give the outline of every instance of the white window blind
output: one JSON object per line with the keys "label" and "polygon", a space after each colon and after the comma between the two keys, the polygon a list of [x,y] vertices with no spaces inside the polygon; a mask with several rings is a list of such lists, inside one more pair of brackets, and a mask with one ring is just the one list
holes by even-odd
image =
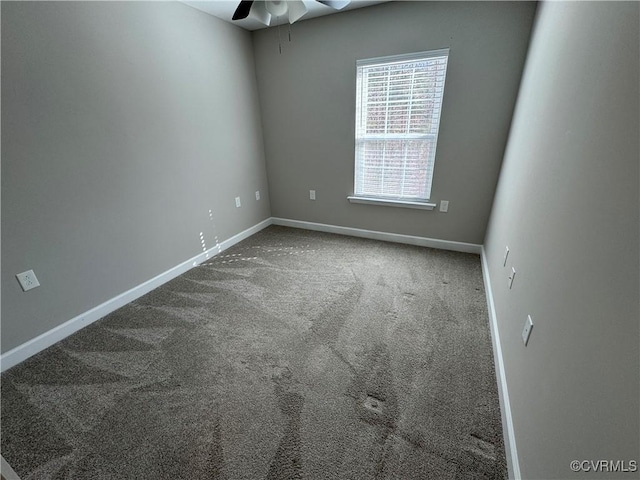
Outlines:
{"label": "white window blind", "polygon": [[419,201],[427,201],[430,195],[449,50],[445,49],[406,55],[357,61],[355,183],[354,196]]}

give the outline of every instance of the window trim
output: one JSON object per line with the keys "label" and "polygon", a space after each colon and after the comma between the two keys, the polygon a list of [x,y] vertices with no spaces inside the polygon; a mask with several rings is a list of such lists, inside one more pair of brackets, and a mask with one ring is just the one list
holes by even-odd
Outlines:
{"label": "window trim", "polygon": [[375,205],[410,208],[415,209],[432,210],[436,207],[435,203],[424,201],[416,201],[400,199],[395,199],[387,197],[379,197],[361,196],[351,195],[347,197],[350,203]]}
{"label": "window trim", "polygon": [[363,66],[387,65],[395,63],[404,63],[412,60],[429,58],[441,56],[449,56],[450,52],[450,48],[447,48],[402,54],[399,54],[372,58],[356,60],[356,67]]}
{"label": "window trim", "polygon": [[[355,203],[398,207],[433,210],[437,205],[428,199],[395,198],[386,196],[360,195],[356,194],[356,182],[357,172],[356,167],[357,153],[354,162],[353,194],[346,197],[350,203]],[[380,65],[390,65],[422,59],[445,56],[447,57],[447,71],[450,52],[450,48],[442,48],[440,49],[356,60],[356,94],[358,90],[358,68]],[[438,130],[434,133],[397,135],[399,140],[413,139],[434,139],[436,154],[442,111],[441,109],[438,120]],[[358,121],[357,116],[362,108],[360,95],[357,95],[355,108],[356,126]],[[364,140],[357,138],[357,128],[354,142],[357,152],[359,141]],[[366,140],[376,139],[377,135],[368,135]],[[390,138],[388,134],[379,136],[381,140]],[[435,170],[435,153],[434,155],[432,178]],[[444,99],[445,85],[443,85],[442,98]],[[431,198],[431,184],[429,190]],[[446,85],[446,72],[445,74],[445,83]]]}

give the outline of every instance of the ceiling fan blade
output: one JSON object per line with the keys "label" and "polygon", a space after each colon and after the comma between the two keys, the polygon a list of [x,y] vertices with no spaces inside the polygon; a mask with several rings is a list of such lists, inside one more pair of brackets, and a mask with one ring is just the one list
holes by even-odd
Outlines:
{"label": "ceiling fan blade", "polygon": [[288,9],[289,23],[292,24],[306,14],[307,8],[302,0],[289,0],[288,5]]}
{"label": "ceiling fan blade", "polygon": [[335,9],[339,10],[347,6],[350,2],[350,0],[317,0],[318,2],[328,6]]}
{"label": "ceiling fan blade", "polygon": [[252,4],[255,2],[252,0],[242,0],[239,4],[232,17],[232,20],[236,20],[243,19],[247,18],[251,10]]}

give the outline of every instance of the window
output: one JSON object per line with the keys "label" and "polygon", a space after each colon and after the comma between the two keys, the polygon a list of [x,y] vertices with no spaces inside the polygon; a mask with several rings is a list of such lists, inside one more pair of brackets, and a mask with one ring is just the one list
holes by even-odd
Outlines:
{"label": "window", "polygon": [[356,124],[356,138],[354,196],[348,200],[357,202],[369,199],[373,203],[392,203],[410,205],[427,204],[430,195],[449,49],[357,61]]}

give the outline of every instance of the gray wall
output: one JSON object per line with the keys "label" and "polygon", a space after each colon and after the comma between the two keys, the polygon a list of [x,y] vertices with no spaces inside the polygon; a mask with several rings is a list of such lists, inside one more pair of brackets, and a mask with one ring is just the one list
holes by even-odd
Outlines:
{"label": "gray wall", "polygon": [[[292,42],[288,43],[286,29],[282,27],[283,53],[279,55],[277,29],[255,31],[253,35],[273,215],[286,218],[465,242],[482,243],[503,155],[535,10],[535,4],[503,2],[395,2],[301,22],[292,25]],[[353,193],[355,110],[355,64],[357,59],[442,48],[451,48],[431,200],[450,200],[449,213],[347,203],[347,196]],[[317,201],[309,201],[309,189],[317,190]]]}
{"label": "gray wall", "polygon": [[[639,3],[542,3],[534,31],[485,245],[496,308],[521,469],[523,478],[638,478],[638,473],[574,475],[568,467],[572,459],[640,460],[639,351],[639,133]],[[527,348],[520,337],[527,314],[531,314],[535,324]],[[507,270],[514,266],[517,272],[512,291],[507,288]],[[506,244],[512,249],[506,268],[501,265]]]}
{"label": "gray wall", "polygon": [[[180,3],[115,2],[2,2],[2,349],[3,353],[202,252],[199,234],[203,231],[207,247],[214,247],[216,235],[220,242],[270,216],[252,45],[249,33]],[[43,286],[23,294],[14,274],[33,268]],[[235,208],[234,196],[242,197],[242,208]],[[255,201],[254,190],[261,190],[262,201]]]}

